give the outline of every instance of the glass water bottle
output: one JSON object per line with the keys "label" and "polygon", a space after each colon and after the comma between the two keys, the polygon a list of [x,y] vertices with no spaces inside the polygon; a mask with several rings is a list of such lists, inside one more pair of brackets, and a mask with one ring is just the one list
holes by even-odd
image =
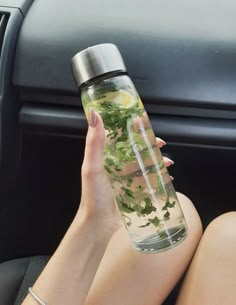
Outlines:
{"label": "glass water bottle", "polygon": [[104,167],[109,177],[119,209],[133,245],[137,250],[152,253],[163,251],[180,243],[187,236],[185,220],[180,205],[157,143],[150,121],[133,83],[129,77],[121,55],[117,47],[112,44],[102,44],[85,49],[74,56],[72,62],[73,74],[80,89],[82,102],[86,116],[91,108],[100,114],[104,123],[106,139],[104,150]]}

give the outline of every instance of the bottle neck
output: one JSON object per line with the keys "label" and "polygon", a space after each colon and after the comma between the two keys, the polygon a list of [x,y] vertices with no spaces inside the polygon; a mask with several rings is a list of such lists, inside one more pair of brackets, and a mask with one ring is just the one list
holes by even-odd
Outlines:
{"label": "bottle neck", "polygon": [[82,84],[79,88],[81,90],[85,89],[90,86],[103,80],[105,80],[107,79],[116,77],[124,75],[128,75],[128,73],[123,71],[114,71],[112,72],[111,72],[104,74],[98,76],[93,78],[86,82]]}

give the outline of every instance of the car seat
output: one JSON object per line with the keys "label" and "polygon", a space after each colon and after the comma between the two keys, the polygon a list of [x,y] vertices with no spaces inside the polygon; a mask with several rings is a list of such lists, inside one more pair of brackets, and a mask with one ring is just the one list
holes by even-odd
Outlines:
{"label": "car seat", "polygon": [[5,262],[0,264],[0,305],[21,305],[28,292],[28,288],[32,286],[45,266],[49,258],[50,257],[44,256],[37,256],[33,257],[23,258]]}

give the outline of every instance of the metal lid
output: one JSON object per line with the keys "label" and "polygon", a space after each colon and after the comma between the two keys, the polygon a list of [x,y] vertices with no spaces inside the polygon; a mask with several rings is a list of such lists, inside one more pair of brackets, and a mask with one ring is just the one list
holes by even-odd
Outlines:
{"label": "metal lid", "polygon": [[119,71],[123,72],[127,71],[121,55],[118,49],[114,44],[107,43],[105,44],[101,44],[93,46],[83,50],[75,55],[72,59],[72,68],[74,76],[78,85],[79,86],[88,81],[98,76],[111,72]]}

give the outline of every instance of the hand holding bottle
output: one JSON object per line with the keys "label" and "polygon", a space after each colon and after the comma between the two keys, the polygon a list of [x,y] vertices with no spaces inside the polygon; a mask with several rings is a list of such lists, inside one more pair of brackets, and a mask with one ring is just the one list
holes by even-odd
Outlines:
{"label": "hand holding bottle", "polygon": [[[77,216],[79,222],[81,217],[86,220],[88,226],[92,226],[93,232],[97,234],[102,238],[109,240],[114,232],[122,225],[122,222],[108,177],[104,169],[103,162],[104,155],[103,151],[105,143],[105,132],[102,120],[99,114],[98,114],[92,110],[89,112],[88,119],[89,126],[86,140],[86,144],[84,158],[81,175],[82,175],[82,196],[79,211]],[[173,161],[164,157],[164,163],[167,168],[172,165]],[[158,147],[161,148],[166,144],[162,139],[156,138]]]}

